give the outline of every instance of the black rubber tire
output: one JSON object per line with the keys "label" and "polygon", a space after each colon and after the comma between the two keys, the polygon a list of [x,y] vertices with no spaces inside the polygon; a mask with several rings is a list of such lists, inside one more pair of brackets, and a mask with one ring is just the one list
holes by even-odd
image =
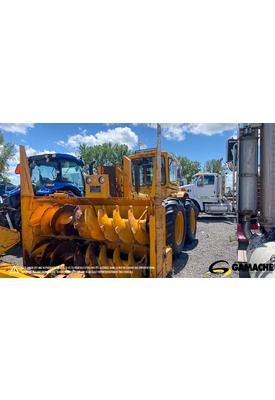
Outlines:
{"label": "black rubber tire", "polygon": [[[166,244],[172,248],[172,252],[174,256],[179,255],[182,251],[185,243],[186,229],[186,214],[184,204],[180,200],[173,198],[169,198],[163,201],[163,206],[165,207],[166,215]],[[184,229],[183,238],[181,244],[177,244],[175,239],[175,235],[176,217],[179,212],[183,213],[184,223]]]}
{"label": "black rubber tire", "polygon": [[[196,236],[197,226],[197,219],[198,211],[196,206],[191,200],[187,200],[185,203],[186,212],[187,218],[186,240],[186,243],[191,243],[195,240]],[[195,213],[195,219],[196,223],[195,230],[196,231],[192,232],[191,227],[191,210],[193,209]]]}

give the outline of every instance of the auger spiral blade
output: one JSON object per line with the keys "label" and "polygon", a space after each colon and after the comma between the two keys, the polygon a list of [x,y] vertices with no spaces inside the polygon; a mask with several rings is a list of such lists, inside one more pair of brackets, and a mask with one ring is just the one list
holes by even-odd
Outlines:
{"label": "auger spiral blade", "polygon": [[91,243],[89,243],[85,253],[85,264],[87,267],[88,275],[92,277],[100,276],[99,271],[99,265],[97,257],[95,255],[94,245]]}
{"label": "auger spiral blade", "polygon": [[68,240],[64,240],[56,247],[52,253],[51,258],[50,264],[51,266],[55,266],[63,263],[67,266],[68,265],[74,265],[75,250],[76,251],[77,250],[77,246],[78,246],[76,242]]}
{"label": "auger spiral blade", "polygon": [[47,266],[51,265],[50,262],[51,264],[52,255],[57,246],[60,244],[60,241],[56,239],[52,239],[46,247],[43,252],[39,265],[43,266]]}
{"label": "auger spiral blade", "polygon": [[35,226],[40,226],[41,220],[45,212],[50,208],[52,208],[52,206],[48,204],[44,204],[46,205],[42,205],[35,209],[30,218],[30,225],[34,227]]}
{"label": "auger spiral blade", "polygon": [[75,206],[68,204],[59,208],[55,213],[52,218],[51,223],[51,228],[54,235],[63,235],[68,236],[76,234],[76,232],[73,225],[73,216],[75,208]]}
{"label": "auger spiral blade", "polygon": [[129,221],[121,217],[118,204],[113,211],[113,225],[115,229],[115,231],[121,241],[125,243],[133,244],[135,241],[135,239],[131,230],[129,223]]}
{"label": "auger spiral blade", "polygon": [[85,222],[84,214],[80,207],[78,207],[80,206],[76,207],[74,212],[73,219],[74,228],[78,231],[79,235],[84,238],[90,238],[91,236],[90,230],[88,226]]}
{"label": "auger spiral blade", "polygon": [[140,244],[144,245],[149,244],[149,237],[148,233],[146,229],[147,220],[139,218],[140,219],[136,219],[133,212],[133,206],[130,206],[128,212],[128,219],[130,227],[136,241]]}
{"label": "auger spiral blade", "polygon": [[85,269],[86,265],[85,260],[85,256],[87,245],[86,243],[83,244],[78,244],[74,253],[74,266],[76,266],[80,271],[83,266]]}
{"label": "auger spiral blade", "polygon": [[59,208],[59,206],[58,205],[54,205],[47,209],[42,216],[41,220],[40,225],[41,234],[45,235],[49,235],[53,233],[52,231],[51,224],[52,218]]}
{"label": "auger spiral blade", "polygon": [[98,209],[98,219],[99,225],[101,229],[104,234],[106,240],[108,240],[112,242],[116,242],[119,241],[119,237],[116,232],[113,223],[113,219],[108,217],[107,212],[105,207],[103,205],[103,208]]}
{"label": "auger spiral blade", "polygon": [[84,216],[84,221],[89,231],[89,237],[95,240],[105,240],[104,234],[103,233],[100,228],[98,220],[93,206],[89,206],[85,209]]}

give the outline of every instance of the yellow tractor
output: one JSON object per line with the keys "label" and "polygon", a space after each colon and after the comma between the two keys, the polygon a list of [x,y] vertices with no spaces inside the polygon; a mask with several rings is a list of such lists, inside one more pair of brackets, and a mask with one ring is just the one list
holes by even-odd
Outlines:
{"label": "yellow tractor", "polygon": [[[185,243],[195,239],[197,214],[196,209],[186,192],[178,192],[179,164],[174,156],[160,150],[160,128],[158,128],[158,146],[154,149],[138,151],[128,157],[124,157],[121,166],[112,167],[108,166],[97,167],[97,173],[85,176],[85,197],[72,197],[65,193],[58,192],[46,197],[34,196],[27,159],[24,147],[20,145],[22,238],[23,258],[27,276],[32,275],[38,277],[166,277],[172,270],[172,257],[181,253]],[[5,272],[9,267],[5,266]]]}

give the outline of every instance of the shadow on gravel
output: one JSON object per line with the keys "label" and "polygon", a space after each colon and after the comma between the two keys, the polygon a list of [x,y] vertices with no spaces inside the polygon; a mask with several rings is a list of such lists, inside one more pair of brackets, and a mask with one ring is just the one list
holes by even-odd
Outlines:
{"label": "shadow on gravel", "polygon": [[182,250],[192,250],[197,247],[198,243],[198,239],[196,239],[191,242],[193,243],[187,244],[184,245],[184,249]]}
{"label": "shadow on gravel", "polygon": [[169,274],[169,277],[172,277],[173,274],[177,274],[182,271],[187,264],[189,257],[187,253],[182,252],[179,256],[173,259],[173,270],[171,274]]}
{"label": "shadow on gravel", "polygon": [[214,222],[215,223],[219,223],[232,225],[236,224],[235,219],[235,217],[229,218],[230,217],[225,217],[219,216],[221,217],[214,216],[208,217],[210,216],[199,216],[198,219],[198,221],[204,222],[210,224]]}

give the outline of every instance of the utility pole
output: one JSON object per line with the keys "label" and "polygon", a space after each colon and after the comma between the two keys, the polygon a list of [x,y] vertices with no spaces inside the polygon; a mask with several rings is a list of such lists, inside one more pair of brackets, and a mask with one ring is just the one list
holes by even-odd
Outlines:
{"label": "utility pole", "polygon": [[137,144],[139,150],[141,150],[141,146],[142,146],[145,144],[139,140]]}

